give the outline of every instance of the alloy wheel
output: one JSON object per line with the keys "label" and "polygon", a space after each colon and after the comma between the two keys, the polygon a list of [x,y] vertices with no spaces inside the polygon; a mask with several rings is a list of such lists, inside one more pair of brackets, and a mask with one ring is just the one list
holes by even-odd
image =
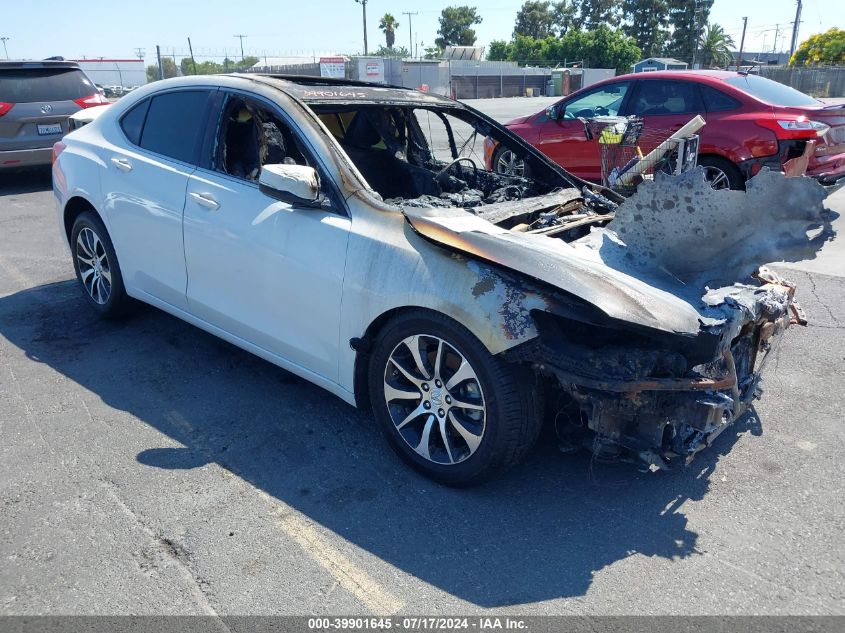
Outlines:
{"label": "alloy wheel", "polygon": [[464,461],[475,453],[482,441],[486,427],[486,403],[478,376],[466,357],[446,341],[433,335],[422,334],[406,337],[391,352],[384,374],[384,395],[390,417],[399,435],[421,457],[436,464],[451,465]]}
{"label": "alloy wheel", "polygon": [[76,257],[78,265],[80,278],[84,287],[93,301],[100,305],[104,305],[108,301],[112,288],[112,276],[107,254],[103,243],[94,231],[90,227],[85,227],[79,232],[76,242]]}
{"label": "alloy wheel", "polygon": [[507,149],[500,152],[496,164],[496,172],[500,174],[516,176],[524,176],[525,166],[524,161],[517,158],[513,151]]}
{"label": "alloy wheel", "polygon": [[705,178],[712,188],[718,190],[730,188],[730,180],[727,174],[722,170],[717,167],[711,166],[705,166]]}

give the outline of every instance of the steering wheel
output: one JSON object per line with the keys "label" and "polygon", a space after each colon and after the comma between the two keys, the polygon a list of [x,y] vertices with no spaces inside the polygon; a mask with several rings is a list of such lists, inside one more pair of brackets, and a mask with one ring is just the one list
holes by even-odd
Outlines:
{"label": "steering wheel", "polygon": [[609,115],[609,111],[606,107],[602,106],[596,106],[595,109],[595,114],[599,116],[605,116]]}
{"label": "steering wheel", "polygon": [[445,174],[454,166],[464,161],[469,162],[473,169],[473,176],[477,182],[478,175],[477,177],[478,167],[473,159],[465,156],[462,156],[455,159],[442,169],[435,175],[435,180],[438,180]]}

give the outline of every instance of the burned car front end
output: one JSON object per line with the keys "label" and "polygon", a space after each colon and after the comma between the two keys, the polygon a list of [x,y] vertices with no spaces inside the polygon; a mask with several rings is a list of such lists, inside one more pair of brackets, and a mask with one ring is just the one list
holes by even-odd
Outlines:
{"label": "burned car front end", "polygon": [[555,426],[562,448],[588,447],[598,458],[630,460],[661,469],[687,463],[751,406],[753,400],[761,395],[762,372],[788,326],[797,320],[794,286],[772,275],[758,287],[743,288],[735,297],[729,321],[703,328],[697,336],[682,336],[615,324],[581,321],[547,312],[534,312],[539,337],[507,352],[510,359],[530,362],[538,373],[549,378],[559,392],[553,401]]}
{"label": "burned car front end", "polygon": [[[765,169],[749,181],[746,191],[712,190],[700,168],[676,177],[658,175],[627,199],[573,177],[505,128],[461,103],[385,89],[380,94],[354,85],[341,92],[305,87],[294,94],[312,111],[345,159],[366,179],[367,190],[350,188],[350,196],[375,211],[370,225],[386,232],[378,238],[401,246],[404,259],[389,257],[391,276],[377,276],[403,297],[400,279],[430,282],[430,301],[416,305],[434,306],[470,329],[498,358],[530,367],[544,388],[547,418],[554,424],[562,448],[588,447],[598,458],[630,461],[659,470],[687,463],[760,398],[763,372],[789,325],[804,323],[792,283],[765,267],[765,263],[812,258],[832,234],[821,185],[808,178],[791,178]],[[507,147],[521,166],[520,174],[499,174],[484,168],[488,140]],[[387,234],[385,214],[402,214],[405,228],[414,236]],[[372,296],[365,307],[371,319],[400,307],[399,300],[374,307]],[[362,261],[371,262],[383,252],[369,240],[360,249]],[[368,349],[365,333],[354,334],[358,353]],[[434,283],[446,269],[454,271],[452,283]],[[360,281],[362,292],[373,277],[372,264],[365,265],[371,276]]]}

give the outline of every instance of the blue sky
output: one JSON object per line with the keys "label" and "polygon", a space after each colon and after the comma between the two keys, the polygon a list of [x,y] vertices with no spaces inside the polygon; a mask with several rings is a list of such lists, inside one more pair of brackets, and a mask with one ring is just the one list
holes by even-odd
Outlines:
{"label": "blue sky", "polygon": [[[239,57],[239,43],[234,34],[247,34],[243,44],[247,54],[309,55],[322,52],[358,52],[363,49],[361,6],[352,0],[276,0],[272,2],[151,0],[140,2],[117,2],[113,0],[77,0],[71,3],[46,0],[35,3],[4,0],[0,18],[0,36],[8,37],[7,48],[11,58],[41,58],[52,55],[118,58],[133,57],[136,46],[145,49],[147,62],[152,63],[157,43],[169,53],[175,47],[177,56],[188,50],[186,37],[190,36],[198,59],[202,54]],[[710,20],[721,24],[739,42],[743,16],[749,16],[745,50],[772,50],[776,29],[780,24],[779,49],[788,49],[796,0],[715,0]],[[389,11],[401,22],[396,43],[407,46],[409,38],[407,11],[418,12],[413,18],[413,30],[419,44],[431,45],[435,38],[441,9],[451,4],[466,4],[468,0],[370,0],[367,7],[370,48],[384,42],[383,35],[377,28],[379,17]],[[478,44],[485,45],[494,39],[509,39],[520,0],[485,0],[475,5],[485,21],[477,26]],[[833,0],[804,0],[799,40],[833,26],[845,27],[845,2]]]}

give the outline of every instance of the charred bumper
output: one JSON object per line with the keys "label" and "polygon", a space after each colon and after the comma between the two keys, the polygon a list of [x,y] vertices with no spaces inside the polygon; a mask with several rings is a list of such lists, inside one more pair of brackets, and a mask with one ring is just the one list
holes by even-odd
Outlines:
{"label": "charred bumper", "polygon": [[[535,314],[540,337],[507,353],[513,358],[528,362],[566,397],[559,399],[555,427],[564,444],[588,446],[599,458],[630,460],[661,469],[689,463],[697,453],[712,443],[717,436],[748,410],[754,399],[761,395],[761,378],[767,360],[789,324],[805,322],[793,297],[794,285],[778,280],[751,291],[754,302],[728,302],[729,318],[719,327],[704,331],[696,338],[651,337],[639,332],[616,331],[568,321],[549,314]],[[567,421],[562,427],[557,422],[561,417]]]}

